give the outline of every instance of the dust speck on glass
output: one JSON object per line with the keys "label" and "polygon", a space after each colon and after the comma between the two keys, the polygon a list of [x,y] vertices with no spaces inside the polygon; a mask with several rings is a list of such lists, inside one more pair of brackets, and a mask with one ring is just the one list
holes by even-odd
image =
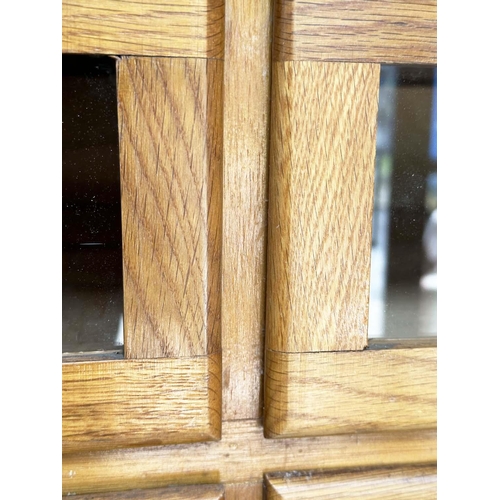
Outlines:
{"label": "dust speck on glass", "polygon": [[382,66],[381,72],[377,136],[376,165],[372,239],[369,338],[410,338],[437,335],[437,140],[436,123],[437,67],[415,66]]}
{"label": "dust speck on glass", "polygon": [[123,344],[123,292],[118,127],[116,89],[116,67],[114,58],[98,56],[62,55],[62,227],[63,280],[62,287],[62,352],[82,352],[113,349]]}

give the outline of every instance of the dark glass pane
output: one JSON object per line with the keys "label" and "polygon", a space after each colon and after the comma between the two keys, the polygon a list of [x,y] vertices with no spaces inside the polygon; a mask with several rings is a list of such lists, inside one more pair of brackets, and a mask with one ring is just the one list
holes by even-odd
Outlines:
{"label": "dark glass pane", "polygon": [[63,339],[62,346],[63,352],[89,351],[110,349],[123,344],[122,323],[123,303],[120,190],[115,60],[107,57],[64,55],[62,61],[63,116],[62,121],[62,222],[63,276],[62,291]]}
{"label": "dark glass pane", "polygon": [[369,337],[402,338],[406,337],[435,336],[437,332],[437,202],[436,67],[382,66],[377,136],[376,170],[373,229]]}

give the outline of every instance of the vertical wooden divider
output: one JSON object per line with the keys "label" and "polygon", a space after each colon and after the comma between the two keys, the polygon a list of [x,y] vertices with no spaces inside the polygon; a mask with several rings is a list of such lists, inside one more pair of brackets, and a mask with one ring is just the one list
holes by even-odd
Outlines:
{"label": "vertical wooden divider", "polygon": [[222,222],[222,93],[223,61],[207,59],[124,57],[118,63],[118,94],[122,191],[122,215],[124,274],[124,341],[126,358],[175,358],[201,356],[220,353],[220,281]]}
{"label": "vertical wooden divider", "polygon": [[283,352],[306,352],[350,350],[363,350],[367,345],[368,311],[375,145],[380,65],[374,64],[297,61],[273,63],[269,204],[269,230],[266,349]]}

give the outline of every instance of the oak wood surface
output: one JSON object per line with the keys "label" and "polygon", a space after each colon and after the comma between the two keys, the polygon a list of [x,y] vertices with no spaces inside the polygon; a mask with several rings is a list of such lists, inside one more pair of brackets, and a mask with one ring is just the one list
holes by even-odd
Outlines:
{"label": "oak wood surface", "polygon": [[361,62],[420,64],[437,64],[437,0],[277,0],[275,14],[275,26],[273,56],[275,60],[319,60]]}
{"label": "oak wood surface", "polygon": [[150,489],[132,490],[128,491],[97,494],[77,495],[78,500],[172,500],[217,500],[228,499],[224,494],[224,487],[221,485],[190,485],[188,486],[171,486],[166,488]]}
{"label": "oak wood surface", "polygon": [[291,61],[273,63],[272,103],[269,188],[269,225],[266,347],[277,351],[297,352],[363,349],[367,345],[369,289],[375,146],[380,65]]}
{"label": "oak wood surface", "polygon": [[263,481],[255,481],[257,482],[238,483],[224,484],[225,491],[225,500],[262,500],[263,496]]}
{"label": "oak wood surface", "polygon": [[428,341],[424,341],[424,347],[406,342],[406,347],[369,349],[361,352],[295,353],[266,352],[265,429],[267,437],[286,437],[317,436],[344,433],[434,428],[437,422],[436,407],[436,378],[437,366],[436,347],[430,347]]}
{"label": "oak wood surface", "polygon": [[222,58],[224,49],[224,0],[62,0],[62,50],[67,53],[78,53],[211,58]]}
{"label": "oak wood surface", "polygon": [[63,453],[67,453],[138,446],[148,446],[172,443],[181,443],[216,439],[220,437],[221,388],[220,355],[173,359],[111,361],[62,364],[62,415]]}
{"label": "oak wood surface", "polygon": [[412,466],[392,468],[350,470],[339,472],[291,472],[268,474],[266,480],[267,499],[300,500],[313,499],[322,500],[339,499],[374,500],[434,500],[437,495],[437,472],[435,464],[423,466]]}
{"label": "oak wood surface", "polygon": [[226,0],[226,34],[224,101],[224,144],[223,225],[224,229],[222,270],[223,388],[223,419],[261,418],[265,309],[265,281],[267,214],[267,181],[270,68],[271,0]]}
{"label": "oak wood surface", "polygon": [[126,358],[180,357],[205,355],[220,351],[220,269],[222,226],[222,92],[223,62],[216,60],[173,58],[143,58],[127,57],[120,60],[118,66],[118,107],[119,115],[124,284],[124,354]]}
{"label": "oak wood surface", "polygon": [[276,440],[264,438],[262,424],[258,420],[222,422],[222,437],[220,441],[203,443],[73,454],[63,456],[62,471],[63,493],[92,493],[148,487],[153,488],[175,484],[261,482],[264,473],[315,468],[332,469],[414,463],[436,463],[436,430],[341,435],[328,437]]}

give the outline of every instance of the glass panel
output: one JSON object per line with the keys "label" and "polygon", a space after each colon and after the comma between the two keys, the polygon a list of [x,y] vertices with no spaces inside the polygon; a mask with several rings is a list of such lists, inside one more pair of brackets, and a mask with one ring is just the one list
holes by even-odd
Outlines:
{"label": "glass panel", "polygon": [[408,337],[435,336],[437,332],[437,170],[436,103],[437,71],[435,67],[382,66],[378,120],[372,253],[369,337],[404,338]]}
{"label": "glass panel", "polygon": [[62,347],[63,352],[91,351],[112,349],[123,344],[122,322],[123,302],[120,191],[115,59],[107,57],[64,55],[62,59],[63,118],[62,129],[62,240],[63,268],[62,299],[63,336]]}

